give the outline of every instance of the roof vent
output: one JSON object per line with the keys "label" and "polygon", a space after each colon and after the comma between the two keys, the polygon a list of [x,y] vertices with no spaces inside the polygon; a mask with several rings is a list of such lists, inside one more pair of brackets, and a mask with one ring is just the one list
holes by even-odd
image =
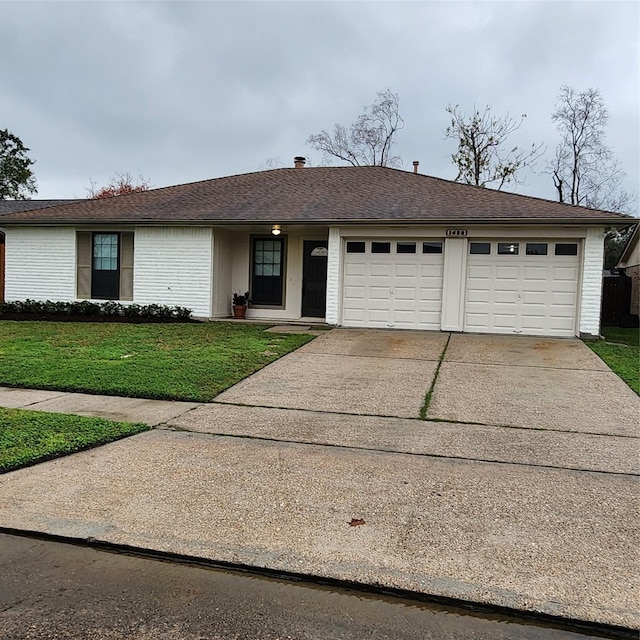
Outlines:
{"label": "roof vent", "polygon": [[297,156],[295,157],[294,158],[294,166],[297,170],[298,169],[304,168],[306,162],[306,158],[301,156]]}
{"label": "roof vent", "polygon": [[419,161],[415,160],[413,161],[414,173],[418,174]]}

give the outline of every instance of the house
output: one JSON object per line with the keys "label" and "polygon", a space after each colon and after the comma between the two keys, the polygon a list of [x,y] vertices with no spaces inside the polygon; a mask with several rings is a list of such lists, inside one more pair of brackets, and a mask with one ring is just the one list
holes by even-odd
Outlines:
{"label": "house", "polygon": [[[38,209],[73,202],[77,200],[0,200],[0,216],[5,214],[35,209]],[[0,227],[0,302],[4,301],[5,256],[5,235]]]}
{"label": "house", "polygon": [[599,335],[604,229],[630,225],[632,217],[445,181],[414,172],[378,167],[304,167],[304,158],[297,158],[293,167],[219,178],[98,200],[85,200],[51,208],[7,214],[1,218],[6,234],[6,300],[34,299],[69,300],[113,300],[186,306],[203,319],[230,317],[232,292],[250,291],[248,318],[270,321],[323,320],[332,325],[557,336]]}
{"label": "house", "polygon": [[617,265],[617,269],[624,269],[625,274],[631,278],[631,300],[629,313],[637,316],[640,312],[640,259],[639,226],[636,227],[625,248]]}

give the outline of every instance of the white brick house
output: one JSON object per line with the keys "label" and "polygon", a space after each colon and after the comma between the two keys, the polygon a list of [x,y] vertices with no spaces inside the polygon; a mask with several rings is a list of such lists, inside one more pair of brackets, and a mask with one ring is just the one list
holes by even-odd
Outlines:
{"label": "white brick house", "polygon": [[6,237],[6,299],[111,300],[190,306],[195,316],[209,318],[229,317],[232,292],[250,291],[249,318],[273,321],[321,319],[332,325],[556,336],[597,335],[599,331],[604,229],[627,226],[636,220],[626,216],[459,184],[418,174],[378,167],[303,168],[273,170],[227,177],[100,200],[86,200],[54,207],[3,215],[1,221]]}

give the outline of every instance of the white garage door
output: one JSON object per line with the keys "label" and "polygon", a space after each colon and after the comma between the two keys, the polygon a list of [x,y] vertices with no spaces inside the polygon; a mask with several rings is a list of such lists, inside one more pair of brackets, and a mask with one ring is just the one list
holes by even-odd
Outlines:
{"label": "white garage door", "polygon": [[443,265],[443,244],[441,240],[419,239],[421,240],[350,240],[345,243],[343,315],[343,325],[349,327],[372,327],[440,330]]}
{"label": "white garage door", "polygon": [[579,261],[579,247],[578,242],[530,240],[498,241],[469,241],[464,331],[476,332],[558,336],[574,336],[577,308]]}

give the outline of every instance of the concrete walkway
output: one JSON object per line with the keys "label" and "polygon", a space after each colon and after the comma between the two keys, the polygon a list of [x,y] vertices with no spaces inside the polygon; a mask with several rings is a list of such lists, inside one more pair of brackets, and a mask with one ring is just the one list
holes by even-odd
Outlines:
{"label": "concrete walkway", "polygon": [[[0,481],[0,522],[1,526],[100,540],[242,564],[379,585],[600,623],[640,628],[636,596],[640,586],[638,500],[640,399],[580,341],[409,332],[333,330],[218,396],[213,404],[201,405],[132,401],[130,419],[144,420],[144,402],[157,429],[86,452],[3,475]],[[64,394],[41,399],[32,392],[0,391],[0,404],[44,410],[91,414],[90,398]],[[97,398],[97,410],[126,419],[128,409],[125,399]],[[438,421],[418,420],[428,393],[427,417]]]}

